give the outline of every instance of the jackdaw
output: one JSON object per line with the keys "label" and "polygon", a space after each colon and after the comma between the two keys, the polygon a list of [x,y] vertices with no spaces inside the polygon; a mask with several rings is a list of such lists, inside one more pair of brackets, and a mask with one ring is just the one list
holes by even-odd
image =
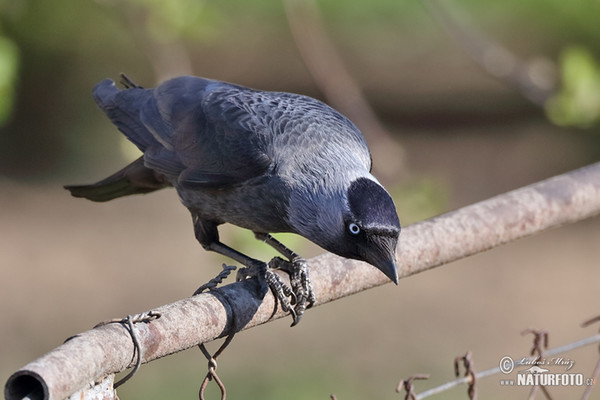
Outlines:
{"label": "jackdaw", "polygon": [[[101,202],[128,195],[151,192],[169,186],[175,187],[182,203],[191,211],[196,238],[205,249],[225,255],[244,265],[240,278],[257,276],[266,280],[285,310],[290,312],[297,324],[305,308],[311,306],[314,299],[305,261],[271,236],[272,232],[291,232],[303,236],[326,250],[344,257],[366,261],[376,267],[396,284],[398,280],[395,251],[401,227],[392,198],[371,173],[372,159],[363,135],[353,123],[334,109],[315,99],[291,93],[262,91],[220,81],[188,76],[171,79],[152,89],[141,88],[122,75],[123,91],[109,78],[101,82],[92,90],[95,101],[122,133],[143,152],[142,156],[118,172],[94,184],[65,186],[75,196]],[[288,259],[275,258],[268,264],[249,257],[220,242],[217,227],[225,222],[254,231],[256,237],[271,245]],[[290,289],[268,267],[281,267],[290,274]]]}

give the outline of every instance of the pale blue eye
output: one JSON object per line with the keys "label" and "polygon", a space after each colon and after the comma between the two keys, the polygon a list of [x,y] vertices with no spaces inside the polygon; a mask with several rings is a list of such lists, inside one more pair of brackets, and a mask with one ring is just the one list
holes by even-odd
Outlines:
{"label": "pale blue eye", "polygon": [[348,226],[348,228],[349,232],[353,235],[358,235],[360,231],[360,227],[358,225],[354,223],[350,223]]}

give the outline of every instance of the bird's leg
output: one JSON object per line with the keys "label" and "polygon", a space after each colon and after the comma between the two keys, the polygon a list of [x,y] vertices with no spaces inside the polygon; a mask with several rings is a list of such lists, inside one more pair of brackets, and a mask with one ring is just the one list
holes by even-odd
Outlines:
{"label": "bird's leg", "polygon": [[306,260],[280,242],[269,234],[261,233],[255,233],[255,237],[259,240],[263,241],[271,246],[289,260],[287,261],[277,257],[270,261],[269,266],[287,271],[290,276],[290,283],[296,299],[294,308],[297,315],[297,320],[293,325],[297,324],[305,310],[313,305],[315,301],[314,291],[309,276]]}
{"label": "bird's leg", "polygon": [[246,267],[238,269],[237,276],[237,281],[253,277],[264,278],[269,287],[273,292],[275,296],[280,303],[283,310],[291,314],[295,324],[299,319],[294,308],[292,307],[288,297],[294,298],[294,294],[290,288],[284,283],[278,275],[269,269],[266,263],[247,256],[218,241],[209,243],[204,247],[208,250],[213,251],[231,258],[244,265]]}
{"label": "bird's leg", "polygon": [[256,277],[260,280],[264,279],[285,312],[291,313],[295,325],[299,320],[295,310],[291,305],[289,298],[291,297],[293,303],[297,303],[294,293],[281,279],[278,275],[271,270],[266,263],[249,257],[242,253],[220,242],[216,222],[208,220],[203,220],[200,216],[192,210],[192,215],[194,226],[194,232],[197,239],[204,249],[209,251],[213,251],[228,257],[246,266],[237,270],[237,281],[249,278]]}

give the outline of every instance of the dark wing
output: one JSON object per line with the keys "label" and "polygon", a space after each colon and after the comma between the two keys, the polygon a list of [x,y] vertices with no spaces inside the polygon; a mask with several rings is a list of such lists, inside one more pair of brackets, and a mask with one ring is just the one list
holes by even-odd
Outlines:
{"label": "dark wing", "polygon": [[366,142],[362,134],[356,126],[344,116],[324,103],[309,97],[291,93],[246,90],[229,97],[227,102],[253,117],[244,121],[245,128],[258,132],[266,129],[268,145],[264,147],[267,155],[273,160],[278,172],[296,179],[298,171],[304,171],[309,176],[319,175],[347,168],[352,170],[361,169],[371,170],[371,156]]}
{"label": "dark wing", "polygon": [[280,172],[294,175],[299,171],[304,171],[310,176],[319,175],[340,174],[341,170],[371,170],[371,156],[366,142],[362,134],[356,126],[344,116],[324,103],[309,97],[286,93],[278,93],[264,92],[264,96],[272,96],[271,102],[277,103],[269,115],[271,119],[268,123],[276,133],[273,146],[274,154]]}
{"label": "dark wing", "polygon": [[123,133],[144,152],[145,166],[167,176],[172,182],[185,187],[223,187],[239,183],[266,174],[273,162],[265,151],[266,144],[264,130],[251,114],[227,100],[241,91],[251,90],[220,82],[194,77],[181,77],[167,81],[155,89],[132,88],[120,91],[110,79],[102,82],[94,89],[94,96],[99,105]]}
{"label": "dark wing", "polygon": [[78,185],[66,185],[65,189],[69,190],[74,197],[82,197],[93,201],[100,202],[108,201],[119,197],[136,194],[144,194],[170,186],[166,178],[155,171],[144,166],[144,161],[142,156],[130,164],[108,177],[94,184]]}
{"label": "dark wing", "polygon": [[133,88],[122,91],[118,89],[113,81],[108,78],[96,85],[93,91],[93,96],[97,104],[105,113],[109,118],[127,138],[143,151],[147,148],[159,144],[156,140],[140,120],[140,111],[144,106],[152,97],[152,89]]}

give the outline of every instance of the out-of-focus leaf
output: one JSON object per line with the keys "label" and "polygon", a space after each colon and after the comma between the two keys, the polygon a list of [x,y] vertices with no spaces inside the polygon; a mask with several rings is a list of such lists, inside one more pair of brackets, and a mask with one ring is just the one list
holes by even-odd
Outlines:
{"label": "out-of-focus leaf", "polygon": [[214,23],[218,18],[218,14],[205,1],[199,0],[172,0],[168,1],[156,0],[133,0],[132,2],[144,7],[147,19],[146,22],[148,31],[154,40],[161,42],[168,42],[180,37],[195,39],[202,39],[212,34],[215,27]]}
{"label": "out-of-focus leaf", "polygon": [[0,35],[0,126],[5,123],[10,115],[13,108],[15,95],[15,87],[17,76],[19,61],[19,54],[18,49],[14,42],[8,38]]}
{"label": "out-of-focus leaf", "polygon": [[392,196],[395,200],[397,211],[402,224],[406,225],[429,218],[442,212],[446,209],[450,197],[448,186],[440,180],[430,177],[426,177],[409,181],[389,188]]}
{"label": "out-of-focus leaf", "polygon": [[572,47],[564,51],[561,60],[562,87],[560,92],[551,98],[546,105],[546,112],[551,121],[558,125],[580,127],[584,128],[589,127],[600,122],[600,65],[590,52],[580,47]]}

